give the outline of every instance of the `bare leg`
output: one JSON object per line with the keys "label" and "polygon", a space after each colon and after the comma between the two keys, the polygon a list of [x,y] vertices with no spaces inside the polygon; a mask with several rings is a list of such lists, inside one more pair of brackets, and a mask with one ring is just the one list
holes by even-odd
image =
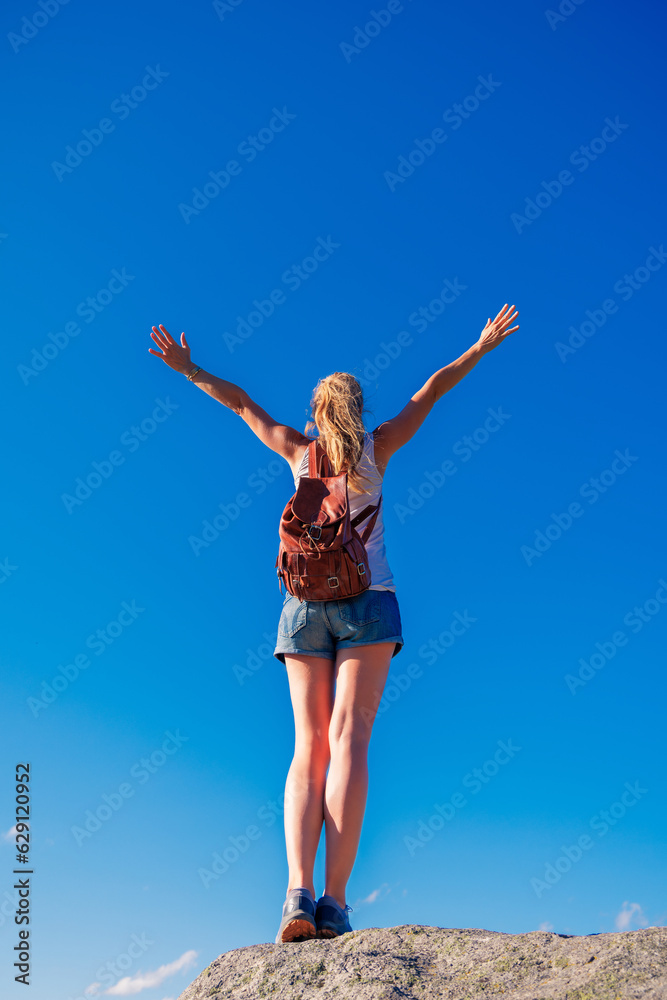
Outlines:
{"label": "bare leg", "polygon": [[335,701],[329,729],[330,763],[324,794],[324,816],[326,836],[326,860],[325,893],[334,897],[342,908],[346,903],[346,887],[357,854],[367,797],[368,781],[367,752],[373,724],[389,669],[395,643],[389,642],[341,650],[337,652]]}
{"label": "bare leg", "polygon": [[310,890],[315,895],[313,880],[314,864],[323,824],[323,799],[327,768],[329,761],[329,740],[328,731],[333,704],[334,686],[334,661],[321,657],[286,654],[285,658],[295,722],[295,751],[286,781],[284,818],[289,877],[287,890],[302,886]]}

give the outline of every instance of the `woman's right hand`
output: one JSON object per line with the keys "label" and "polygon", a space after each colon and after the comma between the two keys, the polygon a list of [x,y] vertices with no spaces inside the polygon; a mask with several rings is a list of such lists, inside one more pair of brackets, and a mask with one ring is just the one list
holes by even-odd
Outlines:
{"label": "woman's right hand", "polygon": [[179,346],[162,324],[159,328],[153,325],[151,336],[164,353],[159,353],[153,349],[149,348],[149,352],[162,359],[170,367],[181,374],[187,374],[194,368],[190,358],[190,348],[186,340],[184,331],[181,335],[181,346]]}

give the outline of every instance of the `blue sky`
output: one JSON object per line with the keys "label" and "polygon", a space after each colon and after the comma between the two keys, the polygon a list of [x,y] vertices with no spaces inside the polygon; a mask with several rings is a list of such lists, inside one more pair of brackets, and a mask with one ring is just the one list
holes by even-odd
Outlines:
{"label": "blue sky", "polygon": [[[370,747],[371,785],[359,854],[349,887],[353,926],[429,925],[580,934],[665,924],[664,650],[667,624],[664,510],[663,296],[667,271],[661,52],[665,15],[652,4],[573,5],[566,16],[529,3],[444,6],[422,0],[372,7],[352,2],[279,8],[262,0],[226,4],[89,6],[7,2],[2,13],[5,114],[0,251],[4,356],[1,391],[11,432],[3,435],[2,546],[1,976],[8,997],[23,995],[14,973],[15,764],[30,762],[32,802],[31,980],[34,1000],[101,995],[172,999],[221,952],[274,939],[287,880],[281,801],[294,738],[286,674],[270,651],[282,604],[274,572],[279,516],[292,491],[289,468],[234,415],[150,354],[152,324],[187,334],[195,363],[240,385],[275,418],[304,430],[314,383],[332,370],[348,370],[364,380],[368,429],[397,413],[430,375],[466,350],[504,303],[516,303],[521,328],[438,403],[414,439],[391,459],[384,482],[386,539],[407,641],[392,666]],[[322,891],[323,855],[318,855],[315,888]]]}

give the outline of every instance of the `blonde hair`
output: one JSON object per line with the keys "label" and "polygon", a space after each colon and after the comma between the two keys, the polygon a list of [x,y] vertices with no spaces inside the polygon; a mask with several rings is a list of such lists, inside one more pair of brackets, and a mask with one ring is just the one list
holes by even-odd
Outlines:
{"label": "blonde hair", "polygon": [[353,375],[345,372],[335,372],[319,380],[313,391],[310,403],[313,417],[306,425],[304,431],[307,436],[315,437],[308,432],[318,429],[318,439],[330,462],[335,476],[347,469],[348,483],[355,492],[369,494],[370,490],[364,487],[364,481],[370,482],[370,477],[358,471],[358,467],[362,458],[365,429],[362,416],[366,410],[360,383]]}

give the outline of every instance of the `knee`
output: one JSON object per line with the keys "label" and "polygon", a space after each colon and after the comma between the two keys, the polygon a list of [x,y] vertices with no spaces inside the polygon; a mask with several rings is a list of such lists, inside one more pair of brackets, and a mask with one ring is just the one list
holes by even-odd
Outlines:
{"label": "knee", "polygon": [[311,778],[316,778],[325,774],[330,758],[330,751],[328,735],[318,736],[296,738],[294,757],[295,766],[302,772],[306,774]]}
{"label": "knee", "polygon": [[330,748],[332,757],[343,755],[356,758],[365,757],[367,753],[370,735],[370,730],[360,719],[355,722],[343,725],[332,730],[329,735]]}

